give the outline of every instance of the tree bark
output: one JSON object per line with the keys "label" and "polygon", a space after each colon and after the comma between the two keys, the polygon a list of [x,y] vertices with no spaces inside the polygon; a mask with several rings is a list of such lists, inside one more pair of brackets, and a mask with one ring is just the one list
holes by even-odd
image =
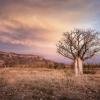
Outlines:
{"label": "tree bark", "polygon": [[76,58],[74,63],[75,69],[75,75],[78,76],[83,74],[83,62],[78,56],[77,59]]}

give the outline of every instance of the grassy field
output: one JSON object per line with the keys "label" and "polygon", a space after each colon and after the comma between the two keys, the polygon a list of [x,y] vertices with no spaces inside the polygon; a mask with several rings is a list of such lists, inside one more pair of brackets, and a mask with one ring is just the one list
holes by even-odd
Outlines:
{"label": "grassy field", "polygon": [[72,73],[72,71],[65,69],[56,69],[38,68],[1,68],[0,71],[0,100],[100,100],[100,74],[86,75],[85,75],[81,77],[75,77]]}

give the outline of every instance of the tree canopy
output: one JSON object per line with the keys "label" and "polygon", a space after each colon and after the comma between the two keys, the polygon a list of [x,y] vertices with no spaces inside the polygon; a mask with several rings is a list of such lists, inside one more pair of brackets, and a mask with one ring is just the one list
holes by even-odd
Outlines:
{"label": "tree canopy", "polygon": [[91,29],[87,30],[78,29],[74,29],[74,30],[70,32],[66,32],[63,34],[63,38],[58,42],[57,47],[57,52],[65,57],[69,58],[70,59],[74,60],[78,57],[80,57],[80,59],[84,60],[88,59],[92,57],[100,51],[100,33],[95,31]]}

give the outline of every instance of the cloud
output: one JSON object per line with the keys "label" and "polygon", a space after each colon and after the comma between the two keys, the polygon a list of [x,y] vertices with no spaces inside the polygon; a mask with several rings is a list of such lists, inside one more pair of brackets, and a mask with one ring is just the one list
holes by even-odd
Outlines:
{"label": "cloud", "polygon": [[[49,57],[53,59],[57,58],[58,55],[56,53],[56,44],[57,42],[60,38],[63,32],[70,30],[76,27],[83,28],[97,28],[95,29],[99,30],[99,24],[98,20],[100,20],[99,16],[100,14],[100,8],[99,3],[100,5],[100,0],[0,0],[0,49],[1,47],[2,49],[4,44],[6,46],[4,48],[11,49],[17,51],[26,52],[28,53],[33,51],[33,53],[41,54],[47,57],[48,58]],[[22,50],[23,48],[24,50],[24,51]]]}
{"label": "cloud", "polygon": [[48,36],[49,30],[47,29],[42,28],[44,27],[37,27],[39,26],[34,27],[30,27],[27,25],[21,23],[17,21],[14,21],[14,20],[9,24],[5,24],[3,25],[4,29],[3,31],[1,28],[0,35],[0,39],[1,37],[0,41],[9,42],[17,44],[17,43],[20,44],[21,43],[22,44],[26,43],[25,44],[29,45],[32,44],[30,45],[35,44],[33,43],[37,41],[41,42],[46,41],[44,42],[48,41],[48,38],[45,38]]}
{"label": "cloud", "polygon": [[39,16],[40,17],[48,18],[48,20],[53,19],[53,21],[55,20],[64,24],[66,24],[67,27],[69,23],[70,27],[72,24],[76,24],[89,23],[91,24],[91,22],[95,16],[96,18],[99,12],[100,8],[99,4],[100,2],[99,0],[0,0],[0,9],[1,15],[0,17],[4,19],[4,20],[8,18],[12,19],[13,18],[18,18],[22,17],[27,20],[27,18]]}
{"label": "cloud", "polygon": [[[0,0],[0,8],[1,16],[6,17],[8,16],[9,17],[13,15],[15,15],[15,16],[19,14],[22,15],[27,16],[29,13],[29,15],[38,14],[43,15],[41,14],[45,15],[49,15],[48,14],[53,16],[58,15],[62,16],[63,15],[67,15],[68,12],[68,14],[71,13],[81,13],[80,15],[84,16],[88,16],[87,15],[96,13],[99,8],[100,10],[99,2],[100,4],[100,1],[96,0],[95,1],[93,0],[74,0],[76,1],[72,0]],[[10,16],[8,15],[11,14]]]}

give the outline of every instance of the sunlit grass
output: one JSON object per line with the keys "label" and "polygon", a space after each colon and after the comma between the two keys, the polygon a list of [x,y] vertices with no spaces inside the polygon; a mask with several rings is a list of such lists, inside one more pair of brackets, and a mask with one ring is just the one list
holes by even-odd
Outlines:
{"label": "sunlit grass", "polygon": [[99,100],[100,96],[99,97],[100,87],[100,75],[85,75],[81,77],[76,77],[71,73],[74,73],[70,70],[64,69],[57,69],[39,68],[1,68],[0,71],[0,96],[1,100]]}

